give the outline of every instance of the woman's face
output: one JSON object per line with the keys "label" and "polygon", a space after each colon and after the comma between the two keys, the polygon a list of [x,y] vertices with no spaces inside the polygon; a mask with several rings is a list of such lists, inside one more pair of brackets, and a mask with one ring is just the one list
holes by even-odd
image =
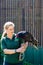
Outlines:
{"label": "woman's face", "polygon": [[12,35],[13,35],[14,31],[14,27],[13,26],[9,26],[7,30],[6,29],[7,34]]}

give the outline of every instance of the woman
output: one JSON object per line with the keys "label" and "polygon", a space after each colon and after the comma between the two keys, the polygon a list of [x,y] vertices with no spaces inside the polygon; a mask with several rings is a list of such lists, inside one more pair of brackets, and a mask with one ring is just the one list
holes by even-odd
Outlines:
{"label": "woman", "polygon": [[[3,65],[23,65],[23,60],[21,61],[20,62],[19,57],[20,53],[23,53],[26,49],[28,45],[28,43],[25,44],[19,43],[19,38],[17,38],[15,37],[14,28],[15,27],[14,23],[10,22],[6,22],[4,25],[4,31],[2,35],[1,42],[2,43],[1,46],[4,54],[4,58]],[[21,46],[18,45],[21,44]]]}

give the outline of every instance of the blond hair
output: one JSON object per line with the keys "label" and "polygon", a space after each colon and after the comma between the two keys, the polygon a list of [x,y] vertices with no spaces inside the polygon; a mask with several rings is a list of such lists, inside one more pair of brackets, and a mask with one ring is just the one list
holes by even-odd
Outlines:
{"label": "blond hair", "polygon": [[4,27],[3,33],[1,39],[7,34],[6,31],[9,27],[10,26],[11,26],[15,27],[14,23],[9,21],[5,23],[3,29]]}

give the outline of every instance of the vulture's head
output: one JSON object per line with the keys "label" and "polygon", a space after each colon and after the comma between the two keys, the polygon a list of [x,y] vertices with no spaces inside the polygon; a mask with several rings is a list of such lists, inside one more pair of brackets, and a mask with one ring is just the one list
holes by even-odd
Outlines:
{"label": "vulture's head", "polygon": [[23,39],[24,42],[28,42],[27,41],[31,43],[32,43],[32,44],[37,46],[37,42],[34,38],[32,34],[26,31],[21,31],[17,33],[17,37]]}

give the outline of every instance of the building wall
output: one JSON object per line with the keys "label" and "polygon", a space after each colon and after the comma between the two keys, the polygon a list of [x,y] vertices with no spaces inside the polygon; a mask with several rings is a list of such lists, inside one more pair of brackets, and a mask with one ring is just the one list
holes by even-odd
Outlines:
{"label": "building wall", "polygon": [[43,0],[3,0],[5,1],[1,0],[0,1],[1,5],[0,3],[0,13],[1,11],[0,16],[0,33],[2,33],[3,25],[5,22],[10,21],[14,22],[15,24],[15,32],[17,32],[21,30],[25,30],[31,32],[34,37],[39,41],[38,45],[42,45],[43,43],[42,38],[43,40],[42,34],[43,36],[43,30],[42,32],[43,25],[43,21],[42,23],[43,19]]}

